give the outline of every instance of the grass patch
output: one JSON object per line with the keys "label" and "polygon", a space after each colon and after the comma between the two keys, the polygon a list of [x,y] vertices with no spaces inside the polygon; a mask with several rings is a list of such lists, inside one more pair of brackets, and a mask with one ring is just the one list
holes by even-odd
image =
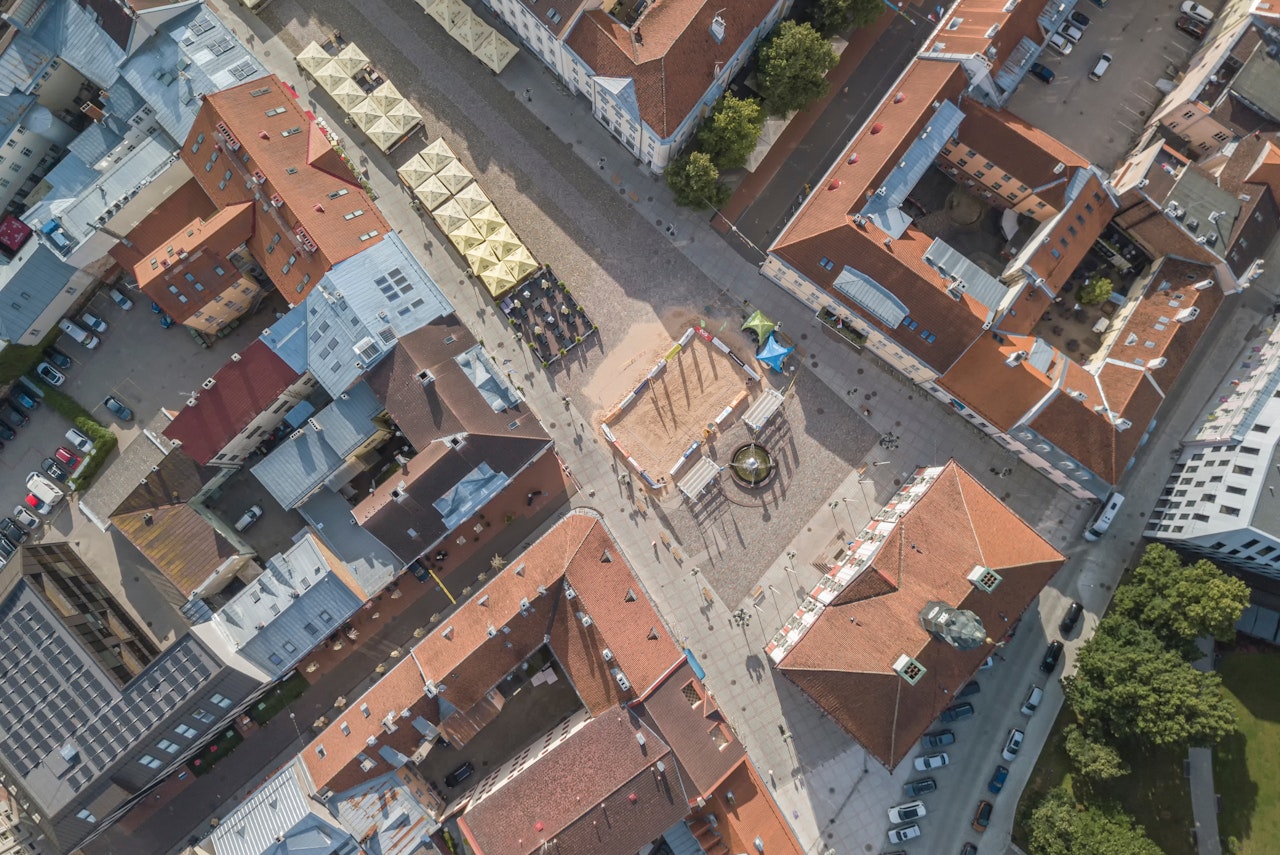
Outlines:
{"label": "grass patch", "polygon": [[269,720],[282,711],[293,701],[297,699],[311,686],[299,673],[295,671],[278,685],[256,702],[248,712],[249,716],[260,725],[266,724]]}
{"label": "grass patch", "polygon": [[1223,656],[1218,668],[1227,691],[1236,704],[1240,733],[1224,741],[1214,751],[1214,786],[1222,798],[1222,811],[1219,816],[1219,830],[1222,839],[1236,838],[1240,855],[1269,855],[1280,851],[1280,766],[1275,762],[1280,753],[1280,686],[1275,679],[1276,669],[1280,667],[1280,653],[1237,652]]}
{"label": "grass patch", "polygon": [[32,346],[9,345],[0,351],[0,385],[5,385],[32,371],[38,363],[44,359],[42,351],[44,347],[52,345],[62,332],[55,326],[38,345]]}
{"label": "grass patch", "polygon": [[87,410],[75,399],[42,381],[37,381],[44,393],[44,401],[94,442],[94,447],[75,474],[69,478],[67,486],[72,490],[83,490],[90,485],[118,443],[116,434],[93,418]]}
{"label": "grass patch", "polygon": [[217,763],[244,741],[244,737],[231,726],[217,738],[206,744],[197,755],[187,762],[187,767],[196,776],[201,776],[210,772]]}
{"label": "grass patch", "polygon": [[1189,783],[1183,774],[1184,751],[1123,750],[1122,754],[1132,769],[1131,773],[1116,780],[1094,784],[1073,775],[1073,768],[1065,749],[1064,729],[1074,721],[1074,713],[1064,704],[1016,810],[1013,837],[1014,842],[1025,848],[1028,840],[1027,828],[1031,813],[1046,794],[1060,783],[1064,783],[1078,803],[1093,805],[1116,803],[1145,829],[1146,835],[1168,855],[1196,855],[1189,831],[1192,825]]}

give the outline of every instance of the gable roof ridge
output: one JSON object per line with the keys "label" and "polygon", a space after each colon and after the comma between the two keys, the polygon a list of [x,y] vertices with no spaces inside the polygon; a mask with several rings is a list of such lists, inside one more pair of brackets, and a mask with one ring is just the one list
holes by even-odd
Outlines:
{"label": "gable roof ridge", "polygon": [[956,484],[960,503],[970,527],[971,532],[981,560],[984,566],[988,566],[981,540],[978,534],[975,523],[969,508],[963,482],[960,477],[953,461],[949,467],[951,476]]}
{"label": "gable roof ridge", "polygon": [[896,689],[894,695],[893,715],[890,730],[890,739],[889,752],[888,756],[892,758],[896,756],[896,741],[898,730],[898,720],[905,680],[901,679],[896,681]]}

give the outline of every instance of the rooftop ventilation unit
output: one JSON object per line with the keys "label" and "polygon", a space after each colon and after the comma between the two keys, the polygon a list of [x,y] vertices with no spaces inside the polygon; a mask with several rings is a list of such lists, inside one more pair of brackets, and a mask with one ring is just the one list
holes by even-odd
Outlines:
{"label": "rooftop ventilation unit", "polygon": [[982,565],[975,565],[966,578],[975,587],[987,593],[992,593],[1002,580],[1001,576],[991,569]]}
{"label": "rooftop ventilation unit", "polygon": [[893,665],[893,670],[911,685],[916,685],[926,672],[926,668],[919,662],[907,654],[901,654]]}
{"label": "rooftop ventilation unit", "polygon": [[209,378],[202,382],[202,388],[206,390],[212,389],[216,385],[216,380],[213,378]]}

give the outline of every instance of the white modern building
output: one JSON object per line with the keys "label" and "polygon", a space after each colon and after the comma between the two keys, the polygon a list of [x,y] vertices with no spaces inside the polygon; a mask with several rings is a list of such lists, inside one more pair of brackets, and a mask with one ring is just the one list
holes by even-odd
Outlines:
{"label": "white modern building", "polygon": [[1280,448],[1280,328],[1245,345],[1188,438],[1167,485],[1151,514],[1145,534],[1178,549],[1210,559],[1224,568],[1280,580]]}

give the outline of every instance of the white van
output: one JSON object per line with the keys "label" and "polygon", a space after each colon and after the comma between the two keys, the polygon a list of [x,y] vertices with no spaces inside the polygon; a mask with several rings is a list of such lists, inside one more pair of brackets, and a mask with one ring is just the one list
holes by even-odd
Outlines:
{"label": "white van", "polygon": [[93,349],[97,347],[99,343],[99,339],[93,334],[87,331],[69,319],[62,319],[57,323],[60,330],[75,341],[89,349]]}
{"label": "white van", "polygon": [[1113,522],[1124,501],[1124,496],[1117,492],[1112,492],[1107,498],[1087,529],[1084,534],[1084,538],[1088,541],[1098,541]]}

